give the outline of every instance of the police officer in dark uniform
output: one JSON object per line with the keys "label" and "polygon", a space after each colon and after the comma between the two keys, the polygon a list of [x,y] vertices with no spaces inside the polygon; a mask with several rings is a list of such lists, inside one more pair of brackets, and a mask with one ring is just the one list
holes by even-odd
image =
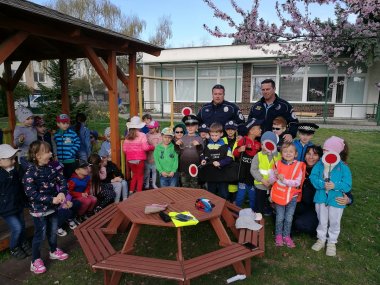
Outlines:
{"label": "police officer in dark uniform", "polygon": [[268,131],[272,131],[272,125],[273,121],[276,117],[281,116],[286,119],[288,125],[289,133],[284,135],[284,141],[291,142],[297,133],[298,124],[298,120],[295,113],[293,111],[293,107],[286,101],[278,97],[278,96],[275,92],[275,82],[271,79],[265,79],[261,84],[262,98],[252,106],[249,114],[248,119],[254,118],[258,120],[263,120],[263,124],[261,125],[262,133]]}
{"label": "police officer in dark uniform", "polygon": [[235,104],[224,100],[225,90],[223,85],[218,84],[212,87],[212,102],[204,104],[198,112],[197,116],[200,121],[208,126],[215,122],[222,124],[224,126],[227,122],[231,120],[235,121],[239,125],[244,125],[245,120],[238,106]]}

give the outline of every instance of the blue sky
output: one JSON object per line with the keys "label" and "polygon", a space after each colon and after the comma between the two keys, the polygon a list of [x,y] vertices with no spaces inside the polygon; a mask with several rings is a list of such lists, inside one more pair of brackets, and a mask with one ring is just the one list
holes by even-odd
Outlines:
{"label": "blue sky", "polygon": [[[218,26],[224,31],[230,32],[232,31],[224,22],[213,17],[212,10],[201,0],[112,0],[110,1],[120,8],[125,15],[136,15],[141,19],[146,20],[146,29],[142,36],[142,40],[148,40],[149,36],[154,34],[159,18],[163,16],[170,16],[172,23],[172,28],[173,36],[169,43],[169,47],[180,47],[210,45],[224,45],[232,43],[232,39],[215,38],[202,28],[204,23],[211,27]],[[275,17],[274,6],[275,0],[263,0],[261,6],[261,12],[260,16],[269,21]],[[214,0],[214,2],[219,8],[231,15],[238,24],[243,19],[236,13],[230,4],[230,0]],[[333,10],[324,8],[323,10],[316,5],[313,10],[313,15],[317,15],[321,18],[331,15]],[[250,10],[252,5],[252,0],[235,0],[244,10]],[[46,3],[48,0],[33,0],[31,1],[40,4]]]}

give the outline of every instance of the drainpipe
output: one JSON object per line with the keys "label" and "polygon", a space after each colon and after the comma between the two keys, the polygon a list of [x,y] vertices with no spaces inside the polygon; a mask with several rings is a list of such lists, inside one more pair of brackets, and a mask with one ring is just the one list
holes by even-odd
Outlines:
{"label": "drainpipe", "polygon": [[236,105],[237,97],[237,80],[238,64],[236,59],[235,62],[235,103]]}
{"label": "drainpipe", "polygon": [[198,112],[198,92],[199,88],[198,83],[198,77],[199,69],[198,71],[199,66],[198,65],[198,60],[196,63],[196,80],[195,78],[196,82],[196,95],[194,107],[195,107],[194,110],[196,115]]}

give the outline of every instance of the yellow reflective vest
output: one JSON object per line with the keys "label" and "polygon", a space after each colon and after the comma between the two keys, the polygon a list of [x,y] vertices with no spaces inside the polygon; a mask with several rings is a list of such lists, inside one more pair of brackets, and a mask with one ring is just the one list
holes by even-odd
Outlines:
{"label": "yellow reflective vest", "polygon": [[[273,168],[275,162],[279,161],[281,158],[281,157],[280,153],[277,153],[277,154],[274,158],[269,161],[268,155],[267,154],[263,154],[261,150],[260,152],[257,153],[258,157],[258,165],[259,169],[258,169],[263,178],[264,179],[268,180],[269,178],[269,170]],[[262,184],[262,182],[260,181],[255,180],[255,184]]]}

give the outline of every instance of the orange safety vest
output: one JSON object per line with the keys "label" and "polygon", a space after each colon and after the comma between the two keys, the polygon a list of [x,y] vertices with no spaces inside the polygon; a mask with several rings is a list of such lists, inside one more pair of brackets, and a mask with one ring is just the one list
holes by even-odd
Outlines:
{"label": "orange safety vest", "polygon": [[275,182],[272,187],[270,196],[273,202],[279,205],[283,205],[284,206],[288,204],[296,194],[302,193],[302,186],[304,179],[305,175],[305,171],[306,165],[302,162],[297,161],[288,166],[281,161],[276,162],[276,163],[278,173],[284,174],[284,179],[291,180],[299,176],[300,172],[302,172],[302,178],[300,186],[296,187],[291,187],[285,185],[279,181]]}

